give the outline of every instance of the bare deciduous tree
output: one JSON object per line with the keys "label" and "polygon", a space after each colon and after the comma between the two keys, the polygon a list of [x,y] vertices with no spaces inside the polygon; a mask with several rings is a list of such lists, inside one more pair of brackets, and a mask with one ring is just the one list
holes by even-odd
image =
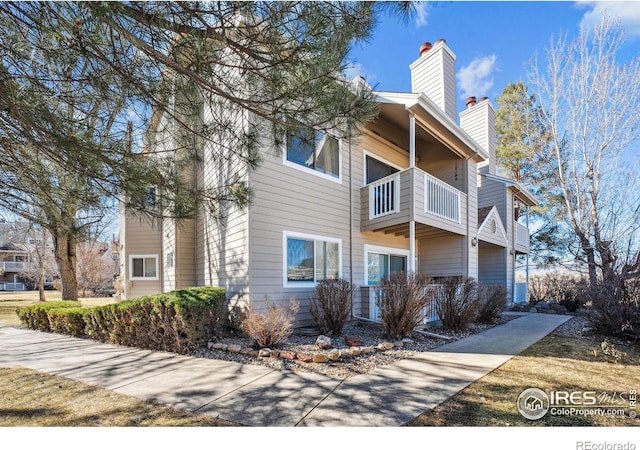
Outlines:
{"label": "bare deciduous tree", "polygon": [[637,104],[637,97],[640,90],[640,56],[622,64],[617,55],[624,42],[623,34],[618,24],[605,14],[600,22],[592,30],[583,26],[576,40],[569,41],[566,36],[551,42],[546,52],[544,63],[535,62],[532,69],[531,79],[544,113],[546,126],[552,135],[552,150],[556,163],[555,180],[561,189],[565,219],[574,236],[575,246],[569,248],[574,254],[588,265],[590,286],[594,286],[601,280],[607,285],[614,282],[619,276],[628,277],[640,268],[639,238],[640,220],[640,184],[637,149],[632,146],[640,140],[640,109]]}

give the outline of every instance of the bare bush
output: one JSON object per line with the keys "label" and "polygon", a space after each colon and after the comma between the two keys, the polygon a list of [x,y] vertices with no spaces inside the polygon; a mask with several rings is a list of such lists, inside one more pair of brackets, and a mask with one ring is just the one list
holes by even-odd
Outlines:
{"label": "bare bush", "polygon": [[411,336],[414,329],[424,321],[426,309],[434,300],[436,293],[434,289],[430,289],[431,279],[423,274],[416,273],[396,272],[383,279],[381,289],[381,294],[377,301],[381,321],[388,338],[397,339]]}
{"label": "bare bush", "polygon": [[529,284],[529,293],[531,302],[534,303],[541,301],[545,301],[551,303],[557,303],[563,306],[570,312],[575,312],[583,307],[588,300],[586,293],[588,290],[586,278],[572,274],[564,274],[557,272],[552,272],[540,277],[532,277]]}
{"label": "bare bush", "polygon": [[323,281],[316,286],[315,291],[310,308],[310,312],[317,326],[323,334],[334,337],[340,334],[345,323],[348,319],[351,307],[353,288],[349,281],[341,279]]}
{"label": "bare bush", "polygon": [[478,306],[477,321],[483,323],[494,323],[504,310],[508,302],[507,291],[505,287],[501,285],[480,285],[478,288]]}
{"label": "bare bush", "polygon": [[299,300],[292,298],[288,307],[283,305],[274,305],[270,303],[268,299],[265,299],[266,311],[260,312],[251,310],[247,311],[246,315],[240,324],[241,330],[254,340],[254,345],[259,348],[272,348],[277,347],[284,343],[288,337],[292,334],[295,317],[299,309]]}
{"label": "bare bush", "polygon": [[586,306],[585,313],[594,330],[605,335],[614,336],[636,340],[640,340],[640,279],[626,280],[617,279],[614,284],[606,285],[601,282],[594,288],[587,291],[588,302]]}
{"label": "bare bush", "polygon": [[473,278],[453,277],[446,277],[442,283],[442,289],[436,303],[436,311],[444,329],[454,331],[461,331],[466,329],[475,318],[477,314],[478,304],[478,288],[477,283]]}

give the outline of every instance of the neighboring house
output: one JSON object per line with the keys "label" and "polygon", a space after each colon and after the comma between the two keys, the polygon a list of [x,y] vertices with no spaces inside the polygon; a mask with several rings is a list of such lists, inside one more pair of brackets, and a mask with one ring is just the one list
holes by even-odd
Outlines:
{"label": "neighboring house", "polygon": [[[455,56],[442,39],[429,48],[421,49],[421,56],[410,66],[412,85],[411,93],[378,92],[379,116],[357,136],[343,142],[319,132],[307,132],[308,139],[289,138],[279,158],[266,151],[260,168],[245,177],[256,194],[248,209],[232,209],[220,218],[205,210],[179,227],[170,219],[153,226],[121,211],[123,299],[196,285],[213,285],[226,287],[231,307],[264,308],[267,297],[271,303],[287,303],[292,296],[302,301],[297,325],[310,323],[309,304],[315,284],[324,279],[342,277],[356,284],[353,316],[376,319],[375,288],[386,274],[395,271],[418,271],[435,278],[461,275],[475,278],[481,283],[502,284],[513,300],[515,255],[529,252],[529,231],[517,221],[518,213],[537,202],[520,184],[496,175],[494,109],[488,99],[468,102],[469,107],[458,116],[456,109]],[[203,166],[194,170],[196,182],[213,186],[237,168],[232,158],[222,164],[211,161],[205,152]]]}
{"label": "neighboring house", "polygon": [[29,282],[24,277],[24,272],[30,270],[31,262],[31,256],[36,248],[43,245],[41,233],[35,233],[27,222],[8,222],[4,221],[0,223],[0,291],[16,291],[27,290],[29,287]]}

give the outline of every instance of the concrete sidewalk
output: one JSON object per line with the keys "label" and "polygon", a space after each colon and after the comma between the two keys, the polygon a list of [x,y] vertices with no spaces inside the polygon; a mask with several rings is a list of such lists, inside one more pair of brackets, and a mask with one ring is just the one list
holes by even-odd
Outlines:
{"label": "concrete sidewalk", "polygon": [[100,343],[90,340],[9,327],[0,327],[0,367],[24,367],[68,378],[146,400],[218,417],[230,421],[253,426],[400,426],[441,403],[539,340],[572,317],[541,314],[529,314],[467,338],[363,374],[342,380],[316,374],[281,371],[259,366],[185,356]]}

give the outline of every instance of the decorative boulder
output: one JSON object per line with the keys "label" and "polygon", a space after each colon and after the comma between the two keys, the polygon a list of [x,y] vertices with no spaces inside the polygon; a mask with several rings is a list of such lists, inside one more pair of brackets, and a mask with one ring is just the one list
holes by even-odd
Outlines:
{"label": "decorative boulder", "polygon": [[340,352],[338,349],[334,349],[328,352],[328,358],[333,361],[335,361],[339,359],[340,357]]}
{"label": "decorative boulder", "polygon": [[362,346],[362,342],[360,338],[358,336],[354,335],[348,335],[344,337],[345,344],[351,347],[358,346]]}
{"label": "decorative boulder", "polygon": [[317,339],[315,344],[317,348],[322,349],[326,349],[331,347],[332,346],[332,342],[331,338],[328,337],[323,335],[319,335]]}
{"label": "decorative boulder", "polygon": [[315,353],[313,356],[313,362],[316,363],[324,363],[328,361],[329,359],[327,355],[323,353]]}

